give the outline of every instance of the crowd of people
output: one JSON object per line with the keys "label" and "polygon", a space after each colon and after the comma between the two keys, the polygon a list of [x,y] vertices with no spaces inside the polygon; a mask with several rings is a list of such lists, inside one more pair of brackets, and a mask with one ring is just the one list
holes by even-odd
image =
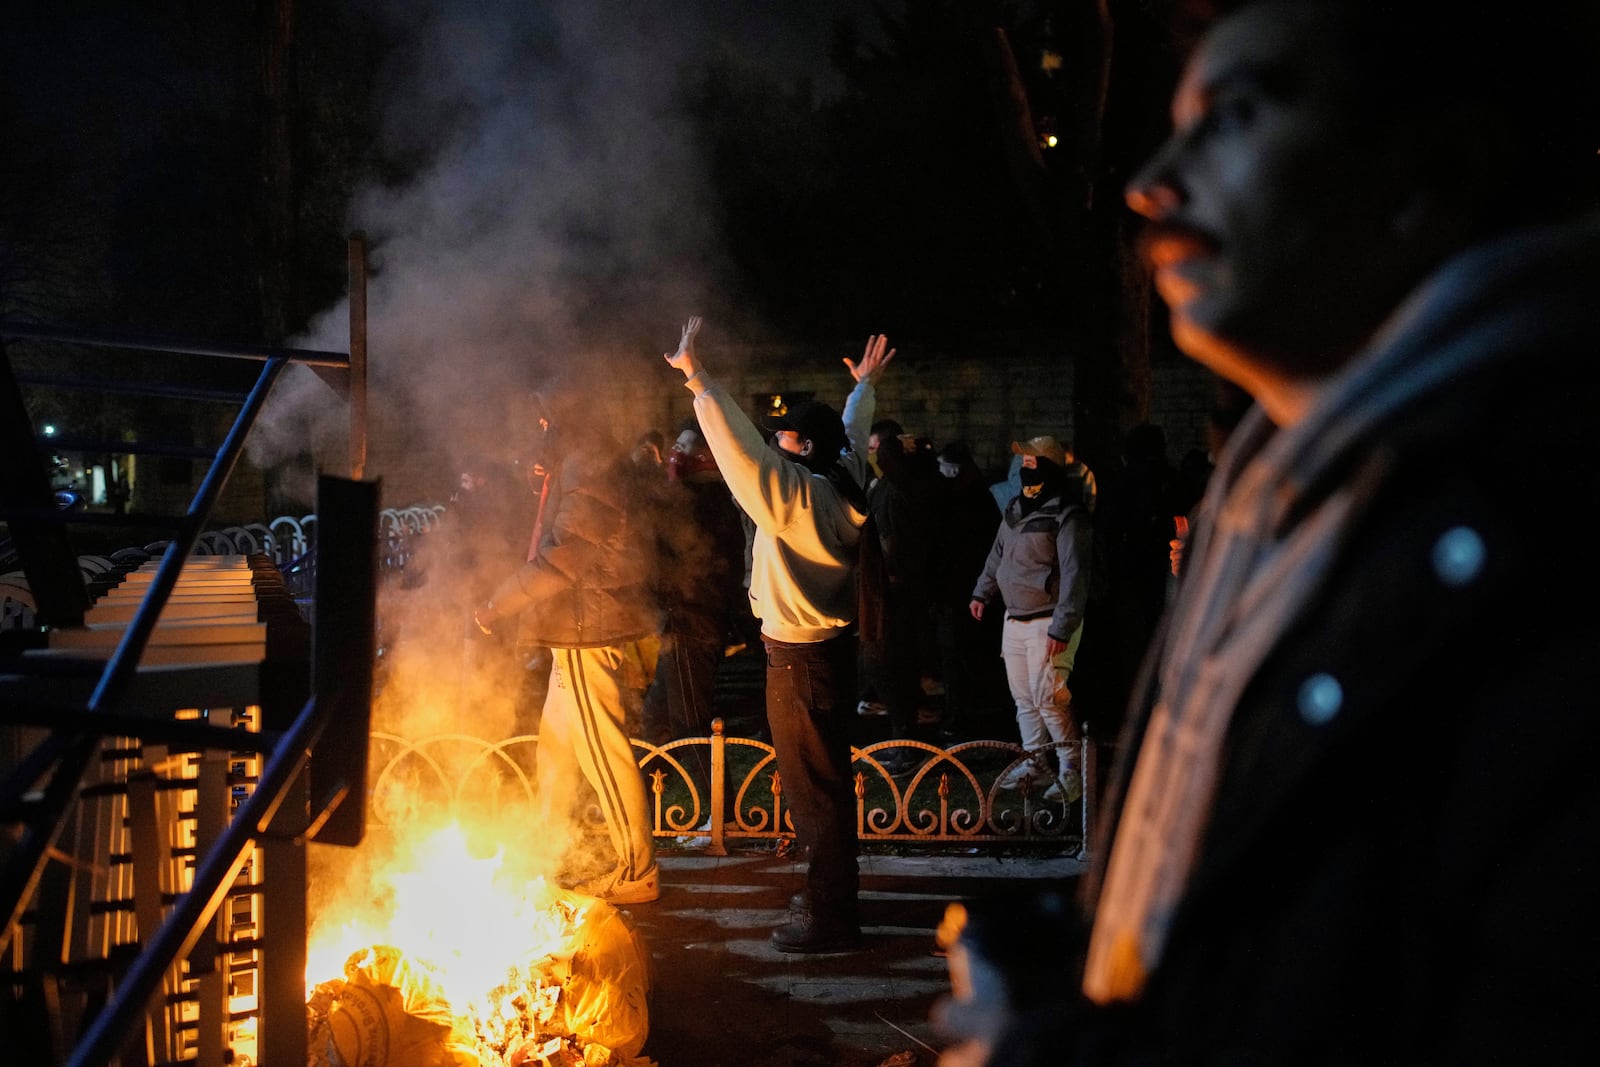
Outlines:
{"label": "crowd of people", "polygon": [[[548,815],[571,806],[580,772],[598,796],[619,859],[614,872],[584,888],[616,903],[646,903],[659,893],[641,794],[634,789],[629,736],[658,744],[711,733],[717,675],[728,650],[758,642],[770,662],[804,653],[806,677],[836,679],[827,736],[788,737],[770,678],[766,720],[796,824],[852,818],[848,746],[872,730],[855,716],[884,714],[889,738],[944,741],[1011,735],[1030,752],[999,785],[1036,790],[1045,801],[1076,799],[1083,781],[1064,743],[1079,740],[1082,712],[1069,685],[1091,600],[1112,627],[1110,577],[1158,594],[1139,615],[1153,627],[1181,501],[1175,468],[1147,448],[1102,480],[1050,434],[1011,443],[1015,484],[983,474],[966,442],[935,443],[875,414],[874,382],[895,354],[877,337],[859,362],[844,360],[855,384],[842,413],[820,400],[797,403],[730,437],[731,402],[707,402],[696,317],[686,327],[672,366],[690,365],[694,412],[671,441],[652,428],[626,446],[582,416],[582,387],[555,382],[538,395],[532,486],[519,490],[501,466],[475,456],[463,471],[452,509],[476,579],[467,585],[480,642],[476,669],[526,660],[539,706],[524,713],[525,728],[542,736],[535,781]],[[883,761],[888,774],[904,779],[923,763],[906,748],[891,748]],[[835,778],[808,790],[800,783],[820,765],[822,752],[834,766]],[[705,797],[711,768],[693,748],[688,771]],[[521,499],[531,501],[531,540],[520,536]],[[1141,425],[1127,440],[1160,439],[1159,429]]]}
{"label": "crowd of people", "polygon": [[[951,737],[982,730],[999,663],[1026,759],[1015,777],[1066,790],[1073,768],[1050,756],[1083,728],[1079,678],[1093,666],[1128,684],[1107,718],[1126,720],[1080,905],[1057,917],[1049,992],[978,1014],[963,1062],[1019,1064],[1437,1062],[1563,1062],[1595,1041],[1599,812],[1587,762],[1598,726],[1595,616],[1549,610],[1550,594],[1587,603],[1594,573],[1551,545],[1596,480],[1586,435],[1595,392],[1599,97],[1590,6],[1560,2],[1522,9],[1454,0],[1248,0],[1228,4],[1192,52],[1173,98],[1173,133],[1127,187],[1127,205],[1147,222],[1144,251],[1179,347],[1235,389],[1218,409],[1216,452],[1175,469],[1158,427],[1133,427],[1115,469],[1091,472],[1048,427],[1019,427],[1007,477],[985,475],[965,441],[937,445],[879,414],[877,386],[896,355],[880,335],[853,361],[842,411],[818,400],[752,420],[712,373],[692,317],[666,361],[693,396],[694,419],[663,458],[657,442],[569,449],[553,468],[536,552],[477,611],[486,630],[536,601],[556,663],[540,747],[540,791],[583,774],[603,797],[619,865],[591,889],[618,902],[650,901],[659,891],[618,681],[620,645],[654,631],[664,639],[647,723],[662,736],[705,729],[718,649],[737,615],[756,618],[765,652],[767,722],[808,873],[772,945],[791,953],[848,951],[861,945],[848,735],[860,708],[882,705],[892,737],[935,726],[920,714],[932,678],[944,686],[942,729]],[[678,548],[666,590],[632,562],[659,458],[698,538]],[[1444,24],[1475,45],[1443,45]],[[667,604],[664,628],[644,605]]]}

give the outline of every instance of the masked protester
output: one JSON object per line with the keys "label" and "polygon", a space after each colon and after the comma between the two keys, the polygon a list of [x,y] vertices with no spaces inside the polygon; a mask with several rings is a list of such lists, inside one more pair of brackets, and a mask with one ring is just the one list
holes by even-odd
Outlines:
{"label": "masked protester", "polygon": [[1005,509],[983,571],[972,592],[970,610],[973,619],[982,621],[988,602],[998,596],[1006,610],[1001,648],[1023,746],[1031,753],[1000,781],[1003,788],[1016,788],[1026,779],[1049,781],[1043,796],[1052,800],[1071,790],[1075,769],[1070,765],[1068,749],[1060,749],[1059,775],[1039,751],[1079,736],[1071,714],[1070,678],[1088,604],[1092,528],[1080,485],[1071,479],[1066,451],[1053,437],[1043,436],[1012,444],[1021,461],[1021,489]]}
{"label": "masked protester", "polygon": [[783,790],[800,844],[810,851],[805,887],[792,901],[790,918],[769,937],[779,951],[795,953],[846,951],[860,946],[855,795],[850,770],[849,724],[853,718],[859,576],[869,468],[864,452],[876,402],[874,384],[894,355],[884,337],[871,338],[859,363],[844,360],[856,382],[841,416],[817,400],[795,405],[763,434],[707,372],[693,345],[701,323],[697,316],[685,325],[678,350],[663,357],[684,375],[702,431],[736,500],[756,524],[749,604],[760,622],[767,653],[767,714]]}
{"label": "masked protester", "polygon": [[533,639],[553,652],[552,672],[542,714],[536,761],[536,803],[541,825],[552,830],[568,824],[581,773],[597,794],[618,863],[612,872],[575,886],[579,891],[618,904],[646,903],[659,898],[659,879],[644,788],[628,735],[624,695],[629,669],[628,645],[655,632],[656,616],[649,586],[651,546],[632,491],[631,463],[624,448],[586,420],[578,396],[561,391],[542,398],[540,462],[547,472],[537,548],[530,560],[497,587],[490,602],[477,610],[476,621],[486,634],[518,614]]}
{"label": "masked protester", "polygon": [[[931,510],[917,478],[914,437],[880,431],[873,435],[880,442],[874,452],[881,475],[869,488],[868,502],[884,563],[883,624],[874,639],[862,638],[860,653],[862,692],[874,694],[887,711],[892,739],[913,738],[918,724],[918,711],[924,696],[920,683],[920,667],[928,614],[928,578],[933,522]],[[914,750],[894,747],[883,760],[884,767],[895,777],[909,777],[922,765]]]}
{"label": "masked protester", "polygon": [[998,648],[1001,629],[997,618],[984,623],[970,617],[969,598],[973,583],[986,563],[1001,513],[965,442],[950,442],[937,455],[940,494],[934,509],[940,520],[934,525],[935,561],[931,569],[936,636],[945,695],[940,733],[945,740],[966,740],[980,735],[982,713],[1002,708],[1006,689],[993,651]]}
{"label": "masked protester", "polygon": [[[742,610],[744,533],[736,504],[697,425],[691,423],[682,429],[664,460],[669,483],[660,498],[658,600],[662,613],[661,647],[654,678],[644,698],[642,736],[656,745],[684,737],[709,735],[714,714],[713,685],[734,610]],[[703,796],[710,777],[703,749],[695,746],[685,753]]]}

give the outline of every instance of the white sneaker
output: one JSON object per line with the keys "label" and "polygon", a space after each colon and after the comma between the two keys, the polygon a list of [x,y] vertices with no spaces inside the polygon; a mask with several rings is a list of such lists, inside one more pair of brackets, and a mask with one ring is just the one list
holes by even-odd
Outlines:
{"label": "white sneaker", "polygon": [[1081,793],[1081,789],[1075,771],[1067,771],[1052,781],[1042,795],[1043,800],[1052,802],[1064,800],[1076,800]]}
{"label": "white sneaker", "polygon": [[863,716],[884,716],[888,714],[888,710],[885,704],[872,701],[863,700],[858,703],[857,714]]}
{"label": "white sneaker", "polygon": [[660,898],[659,865],[652,865],[644,875],[636,879],[626,879],[620,866],[612,871],[573,887],[574,892],[594,897],[613,904],[639,904],[653,902]]}
{"label": "white sneaker", "polygon": [[1015,789],[1020,787],[1025,780],[1048,777],[1040,766],[1031,759],[1024,761],[1013,768],[998,781],[998,786],[1003,789]]}

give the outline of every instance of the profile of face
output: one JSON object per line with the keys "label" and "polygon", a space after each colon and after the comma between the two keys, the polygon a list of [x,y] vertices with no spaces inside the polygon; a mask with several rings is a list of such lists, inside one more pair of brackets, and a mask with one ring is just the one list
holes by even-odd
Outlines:
{"label": "profile of face", "polygon": [[537,480],[542,481],[548,468],[556,465],[562,444],[560,433],[545,413],[536,416],[533,425],[538,429],[531,434],[524,447],[527,477],[531,486]]}
{"label": "profile of face", "polygon": [[812,450],[812,442],[795,431],[791,430],[779,430],[774,434],[773,441],[777,448],[789,454],[799,457],[808,456]]}
{"label": "profile of face", "polygon": [[690,480],[718,471],[715,459],[703,437],[695,429],[685,429],[676,438],[668,451],[665,463],[669,479],[676,481]]}
{"label": "profile of face", "polygon": [[1190,356],[1255,393],[1263,378],[1315,379],[1341,366],[1366,340],[1416,278],[1415,257],[1407,257],[1395,223],[1410,194],[1405,139],[1359,115],[1352,83],[1362,74],[1332,41],[1345,39],[1330,31],[1331,3],[1257,3],[1218,23],[1191,57],[1174,95],[1172,134],[1127,186],[1127,203],[1150,222],[1142,244],[1159,293],[1170,309],[1174,339]]}
{"label": "profile of face", "polygon": [[672,451],[688,456],[694,456],[704,451],[707,447],[704,441],[694,429],[685,429],[678,435],[672,446]]}

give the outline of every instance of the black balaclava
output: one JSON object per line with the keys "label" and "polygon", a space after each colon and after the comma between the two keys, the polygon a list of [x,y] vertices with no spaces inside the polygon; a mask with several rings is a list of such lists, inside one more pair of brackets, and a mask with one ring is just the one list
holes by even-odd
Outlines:
{"label": "black balaclava", "polygon": [[804,456],[786,452],[784,457],[804,465],[814,473],[825,474],[839,461],[839,451],[837,447],[830,447],[830,443],[811,439],[812,450]]}
{"label": "black balaclava", "polygon": [[1020,472],[1022,491],[1019,498],[1019,505],[1023,514],[1031,513],[1048,500],[1062,496],[1065,488],[1065,472],[1063,468],[1045,457],[1037,456],[1033,467],[1024,466]]}

